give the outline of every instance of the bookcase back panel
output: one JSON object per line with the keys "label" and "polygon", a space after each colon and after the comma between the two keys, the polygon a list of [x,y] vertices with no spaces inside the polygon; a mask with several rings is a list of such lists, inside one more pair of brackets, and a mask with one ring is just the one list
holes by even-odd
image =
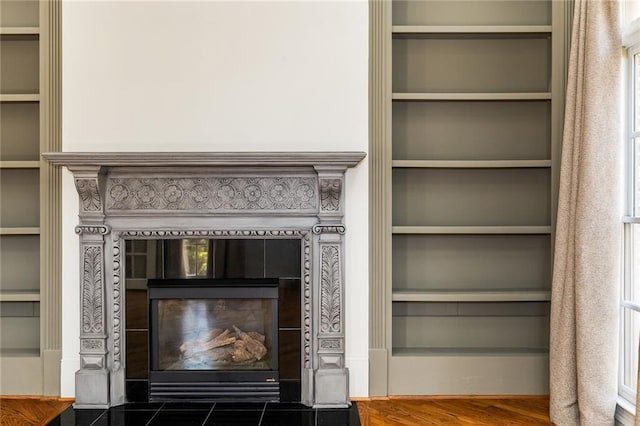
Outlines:
{"label": "bookcase back panel", "polygon": [[34,94],[39,92],[39,42],[37,36],[25,35],[0,35],[0,89],[2,94]]}
{"label": "bookcase back panel", "polygon": [[39,103],[23,102],[14,103],[0,103],[0,141],[0,161],[35,161],[39,160]]}
{"label": "bookcase back panel", "polygon": [[393,235],[393,290],[439,291],[538,290],[548,290],[550,281],[550,235]]}
{"label": "bookcase back panel", "polygon": [[39,171],[36,169],[2,169],[0,172],[0,227],[38,227],[40,222],[39,199]]}
{"label": "bookcase back panel", "polygon": [[393,58],[392,83],[394,92],[543,92],[549,91],[550,77],[549,67],[550,59],[550,38],[501,38],[495,39],[489,38],[473,39],[469,38],[453,39],[427,38],[394,38],[393,43]]}
{"label": "bookcase back panel", "polygon": [[0,263],[2,266],[0,269],[0,291],[39,291],[40,270],[39,259],[39,236],[35,235],[4,235],[0,237]]}
{"label": "bookcase back panel", "polygon": [[[451,311],[464,309],[465,303],[446,303],[441,307],[436,303],[423,303],[421,307],[426,315],[415,313],[404,316],[394,303],[393,330],[393,348],[485,348],[489,349],[500,348],[541,350],[548,347],[548,316],[545,312],[527,316],[521,304],[503,304],[512,306],[512,311],[502,316],[500,310],[491,313],[491,306],[484,308],[487,312],[468,315],[463,313],[442,315],[438,312],[447,309]],[[433,306],[433,312],[427,311]]]}
{"label": "bookcase back panel", "polygon": [[[7,349],[35,349],[39,348],[39,324],[40,320],[39,316],[30,316],[32,317],[22,316],[15,317],[2,314],[0,316],[0,347],[3,352]],[[19,333],[14,331],[19,329]]]}
{"label": "bookcase back panel", "polygon": [[0,3],[0,26],[5,27],[37,27],[39,24],[39,2],[36,0],[2,0]]}
{"label": "bookcase back panel", "polygon": [[549,25],[551,21],[551,2],[547,0],[435,0],[420,1],[411,0],[394,0],[392,8],[393,24],[398,25]]}
{"label": "bookcase back panel", "polygon": [[549,169],[395,169],[392,174],[393,202],[393,225],[428,226],[548,226],[550,221],[550,176]]}
{"label": "bookcase back panel", "polygon": [[452,102],[393,102],[393,160],[545,160],[550,158],[550,105],[549,101],[525,102]]}

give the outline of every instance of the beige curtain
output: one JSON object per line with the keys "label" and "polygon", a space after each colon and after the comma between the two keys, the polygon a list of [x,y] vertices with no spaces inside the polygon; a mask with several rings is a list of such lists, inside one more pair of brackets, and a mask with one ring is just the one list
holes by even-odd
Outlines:
{"label": "beige curtain", "polygon": [[620,147],[621,63],[622,53],[618,2],[606,0],[576,0],[567,89],[552,291],[550,349],[550,418],[556,425],[612,425],[616,406],[617,384],[619,289],[622,203],[621,190],[622,151]]}

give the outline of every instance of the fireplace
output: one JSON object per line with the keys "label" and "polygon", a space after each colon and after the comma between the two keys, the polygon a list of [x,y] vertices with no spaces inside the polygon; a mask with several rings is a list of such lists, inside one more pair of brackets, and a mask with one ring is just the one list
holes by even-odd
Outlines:
{"label": "fireplace", "polygon": [[[278,362],[281,382],[284,366],[294,365],[300,380],[300,402],[316,408],[335,408],[349,406],[349,373],[345,365],[344,295],[345,290],[344,255],[344,189],[346,168],[356,166],[364,157],[362,152],[148,153],[93,153],[47,153],[42,155],[53,164],[65,166],[72,172],[79,199],[79,224],[75,230],[79,236],[81,305],[80,310],[80,369],[76,374],[76,408],[106,408],[127,402],[128,373],[136,363],[126,355],[135,334],[128,317],[123,314],[129,294],[125,284],[125,269],[129,267],[125,247],[127,242],[170,239],[253,240],[298,240],[301,252],[300,261],[299,359],[295,362],[285,362],[279,352]],[[240,329],[233,337],[237,339],[248,331]],[[203,309],[216,309],[205,304]]]}
{"label": "fireplace", "polygon": [[183,400],[242,401],[279,401],[278,336],[278,279],[230,280],[191,279],[158,279],[149,281],[148,289],[150,319],[149,348],[149,401]]}

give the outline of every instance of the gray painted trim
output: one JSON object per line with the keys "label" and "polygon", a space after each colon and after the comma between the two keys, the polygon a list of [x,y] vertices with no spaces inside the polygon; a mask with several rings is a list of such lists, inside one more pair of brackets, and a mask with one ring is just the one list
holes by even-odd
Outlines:
{"label": "gray painted trim", "polygon": [[367,154],[363,152],[257,152],[252,152],[50,152],[42,154],[51,164],[67,166],[79,165],[84,166],[146,166],[248,166],[252,167],[265,166],[309,166],[324,165],[350,167],[357,165]]}
{"label": "gray painted trim", "polygon": [[369,0],[369,51],[370,55],[369,68],[369,147],[370,163],[369,194],[370,244],[369,269],[370,283],[369,328],[370,363],[369,372],[369,396],[386,396],[388,392],[388,355],[391,343],[390,325],[391,287],[391,126],[392,89],[391,84],[391,1]]}
{"label": "gray painted trim", "polygon": [[[62,340],[62,329],[61,312],[62,308],[61,281],[61,169],[45,162],[40,162],[40,282],[41,298],[40,305],[41,353],[43,365],[43,394],[47,396],[60,396],[60,371]],[[40,3],[40,152],[59,151],[62,147],[61,128],[61,0],[52,0]]]}

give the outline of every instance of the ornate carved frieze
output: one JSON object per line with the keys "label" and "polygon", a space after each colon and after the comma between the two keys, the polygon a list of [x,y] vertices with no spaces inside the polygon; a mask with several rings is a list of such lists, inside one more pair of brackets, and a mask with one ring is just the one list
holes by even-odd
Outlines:
{"label": "ornate carved frieze", "polygon": [[80,198],[82,211],[93,213],[101,211],[102,203],[101,197],[98,188],[98,178],[77,178],[75,181],[76,188]]}
{"label": "ornate carved frieze", "polygon": [[320,179],[321,208],[321,210],[328,212],[338,212],[340,209],[340,200],[342,188],[342,179]]}
{"label": "ornate carved frieze", "polygon": [[107,187],[107,209],[112,211],[133,210],[166,210],[222,212],[245,211],[288,211],[301,210],[305,211],[317,209],[317,181],[316,177],[291,176],[287,177],[201,177],[155,178],[115,177],[108,180]]}
{"label": "ornate carved frieze", "polygon": [[79,235],[88,234],[107,235],[110,231],[110,227],[106,225],[79,225],[75,227],[75,232]]}
{"label": "ornate carved frieze", "polygon": [[82,293],[82,329],[83,333],[104,333],[103,310],[103,269],[102,265],[103,251],[101,246],[85,246],[83,254],[83,270]]}
{"label": "ornate carved frieze", "polygon": [[343,225],[317,224],[312,228],[312,232],[317,235],[324,233],[336,233],[342,235],[346,233],[346,227]]}
{"label": "ornate carved frieze", "polygon": [[321,296],[320,305],[320,333],[341,333],[341,308],[342,304],[341,295],[341,281],[340,248],[338,245],[330,244],[321,245],[321,287],[320,292]]}

